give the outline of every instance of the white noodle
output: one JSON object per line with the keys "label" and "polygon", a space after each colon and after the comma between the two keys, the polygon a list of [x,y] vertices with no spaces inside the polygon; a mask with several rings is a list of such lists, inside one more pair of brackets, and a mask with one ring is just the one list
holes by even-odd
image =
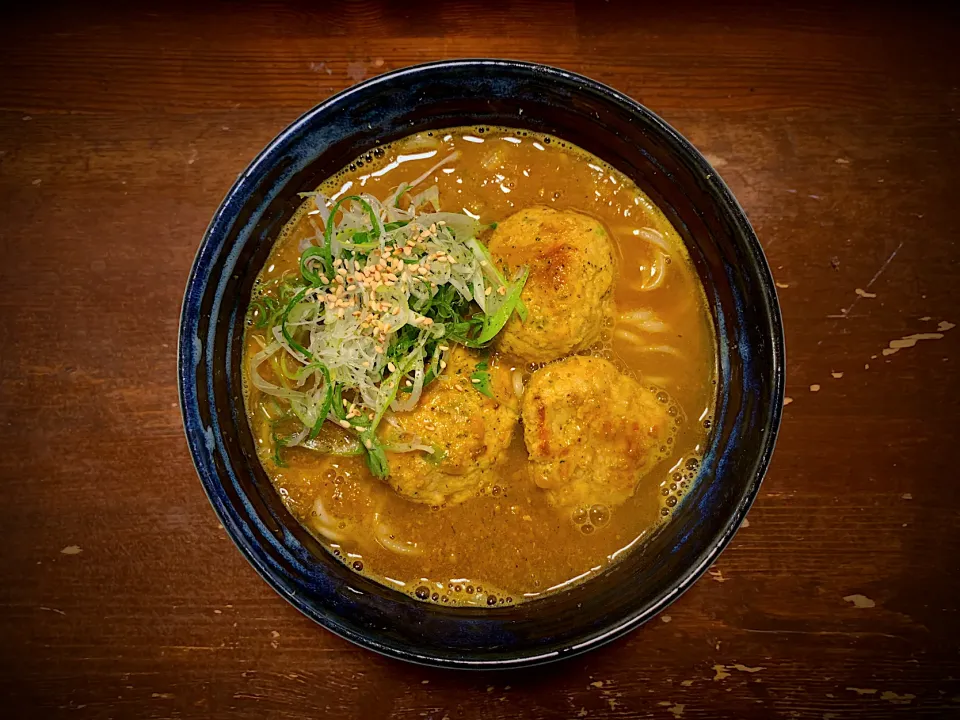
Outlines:
{"label": "white noodle", "polygon": [[636,283],[632,287],[641,291],[648,291],[656,289],[663,283],[666,271],[666,255],[661,252],[657,252],[657,257],[651,264],[649,268],[649,276],[642,279],[638,286]]}
{"label": "white noodle", "polygon": [[648,241],[662,249],[665,253],[669,254],[671,249],[662,234],[657,230],[650,228],[643,228],[639,230],[638,235]]}
{"label": "white noodle", "polygon": [[619,338],[635,345],[643,345],[643,338],[631,331],[624,328],[618,328],[612,332],[615,338]]}
{"label": "white noodle", "polygon": [[647,345],[642,338],[635,333],[623,328],[617,328],[614,332],[614,336],[629,343],[636,345],[635,352],[650,352],[670,354],[679,357],[683,357],[682,353],[675,347],[667,345]]}
{"label": "white noodle", "polygon": [[381,524],[377,518],[378,513],[375,517],[376,524],[374,533],[377,541],[383,548],[398,554],[412,556],[420,555],[422,551],[416,543],[399,541],[394,538],[390,537],[390,532]]}
{"label": "white noodle", "polygon": [[316,530],[325,537],[335,542],[341,542],[346,539],[346,535],[336,528],[339,522],[332,516],[325,509],[321,499],[317,496],[314,506],[314,511],[317,517],[316,521],[313,523]]}
{"label": "white noodle", "polygon": [[620,314],[620,323],[631,325],[644,332],[653,333],[660,333],[665,332],[670,328],[667,324],[661,321],[652,310],[642,309]]}
{"label": "white noodle", "polygon": [[324,537],[334,542],[342,542],[347,539],[346,535],[342,533],[325,526],[318,523],[314,523],[314,529]]}
{"label": "white noodle", "polygon": [[643,378],[645,383],[651,384],[660,387],[666,387],[671,384],[669,380],[666,376],[647,376]]}
{"label": "white noodle", "polygon": [[673,355],[682,358],[683,356],[681,352],[675,347],[667,345],[660,345],[656,346],[645,346],[638,348],[638,351],[645,352],[661,353]]}

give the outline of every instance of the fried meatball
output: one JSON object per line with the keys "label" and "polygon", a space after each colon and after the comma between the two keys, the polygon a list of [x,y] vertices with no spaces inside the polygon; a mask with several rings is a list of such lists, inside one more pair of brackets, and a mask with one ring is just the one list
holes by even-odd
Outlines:
{"label": "fried meatball", "polygon": [[573,356],[534,372],[523,399],[522,416],[525,443],[529,454],[532,480],[546,491],[549,501],[558,508],[573,510],[599,504],[611,509],[633,495],[638,481],[662,456],[660,449],[675,426],[665,404],[658,401],[655,394],[619,371],[607,360],[594,357]]}
{"label": "fried meatball", "polygon": [[523,322],[514,314],[500,335],[499,346],[502,351],[531,362],[548,362],[589,347],[597,341],[604,322],[613,313],[613,295],[616,273],[616,254],[612,239],[600,221],[574,211],[558,211],[544,207],[533,207],[519,211],[499,224],[489,242],[489,249],[496,262],[510,275],[520,266],[529,266],[530,274],[521,296],[528,309],[528,316]]}
{"label": "fried meatball", "polygon": [[472,352],[458,346],[450,354],[447,367],[438,379],[426,388],[416,408],[407,412],[396,413],[384,426],[381,437],[385,444],[415,442],[436,448],[432,455],[423,451],[387,452],[390,474],[387,480],[397,493],[413,501],[436,505],[460,503],[484,490],[490,478],[490,470],[504,458],[518,420],[519,402],[513,390],[510,369],[493,359],[488,359],[489,386],[494,398],[482,394],[470,378],[483,358]]}

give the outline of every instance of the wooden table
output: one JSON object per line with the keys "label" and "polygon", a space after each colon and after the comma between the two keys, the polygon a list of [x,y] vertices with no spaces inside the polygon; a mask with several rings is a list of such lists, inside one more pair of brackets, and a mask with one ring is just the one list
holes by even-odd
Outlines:
{"label": "wooden table", "polygon": [[[667,2],[646,11],[605,2],[514,2],[501,12],[477,2],[431,4],[359,2],[326,11],[298,5],[210,4],[105,10],[26,4],[0,22],[0,409],[3,428],[0,581],[0,715],[9,718],[580,718],[911,718],[960,715],[960,487],[958,481],[958,233],[960,229],[960,24],[958,15],[875,6],[790,11],[780,3],[688,6]],[[371,75],[422,61],[462,56],[502,56],[536,60],[584,73],[630,94],[660,114],[705,152],[748,210],[776,275],[787,329],[789,403],[771,470],[747,523],[710,573],[654,622],[599,652],[540,669],[491,674],[440,672],[386,660],[321,630],[283,601],[257,577],[219,527],[195,475],[181,429],[175,370],[178,313],[187,272],[207,221],[236,175],[275,133],[321,99]]]}

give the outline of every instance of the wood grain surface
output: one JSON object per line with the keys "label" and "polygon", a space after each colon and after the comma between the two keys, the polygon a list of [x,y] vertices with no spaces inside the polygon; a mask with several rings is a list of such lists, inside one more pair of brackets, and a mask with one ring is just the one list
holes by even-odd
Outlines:
{"label": "wood grain surface", "polygon": [[[573,2],[401,2],[218,4],[198,1],[183,5],[132,3],[103,7],[26,3],[0,17],[0,539],[0,716],[10,718],[486,718],[934,718],[960,715],[960,474],[956,468],[960,389],[960,272],[960,13],[912,4],[659,3]],[[639,99],[692,139],[726,179],[752,219],[776,275],[786,325],[789,403],[773,464],[747,523],[710,573],[657,619],[600,651],[541,669],[484,674],[436,671],[387,660],[336,638],[299,614],[261,581],[218,526],[191,465],[177,406],[175,355],[178,315],[186,276],[207,221],[238,173],[279,130],[321,99],[371,75],[421,61],[466,56],[503,56],[541,61],[589,75]],[[891,352],[891,341],[920,335],[915,345]]]}

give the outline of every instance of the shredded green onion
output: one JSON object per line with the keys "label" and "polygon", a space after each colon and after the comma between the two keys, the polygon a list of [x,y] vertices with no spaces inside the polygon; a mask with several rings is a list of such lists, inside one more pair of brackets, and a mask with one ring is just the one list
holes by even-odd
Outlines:
{"label": "shredded green onion", "polygon": [[[337,454],[364,453],[371,471],[380,478],[390,474],[386,451],[376,432],[386,413],[413,410],[424,388],[443,372],[444,361],[455,343],[478,349],[490,344],[515,312],[522,321],[527,312],[520,298],[529,271],[524,268],[506,281],[478,236],[485,227],[464,214],[424,211],[438,209],[439,196],[434,186],[409,200],[406,208],[399,207],[400,191],[384,203],[369,194],[347,196],[332,202],[319,193],[303,193],[317,204],[325,223],[299,257],[299,276],[264,282],[255,289],[250,308],[250,324],[268,337],[263,349],[250,362],[251,383],[278,405],[283,428],[301,428],[289,435],[273,432],[274,461],[281,464],[281,448],[298,447]],[[471,377],[478,392],[492,396],[488,366],[483,361]],[[338,444],[318,439],[325,422],[338,427],[347,440]],[[274,381],[263,377],[260,367],[269,359]]]}
{"label": "shredded green onion", "polygon": [[495,398],[491,384],[491,376],[489,370],[489,363],[486,361],[482,361],[476,365],[475,371],[471,373],[470,377],[473,388],[482,394],[491,398]]}

